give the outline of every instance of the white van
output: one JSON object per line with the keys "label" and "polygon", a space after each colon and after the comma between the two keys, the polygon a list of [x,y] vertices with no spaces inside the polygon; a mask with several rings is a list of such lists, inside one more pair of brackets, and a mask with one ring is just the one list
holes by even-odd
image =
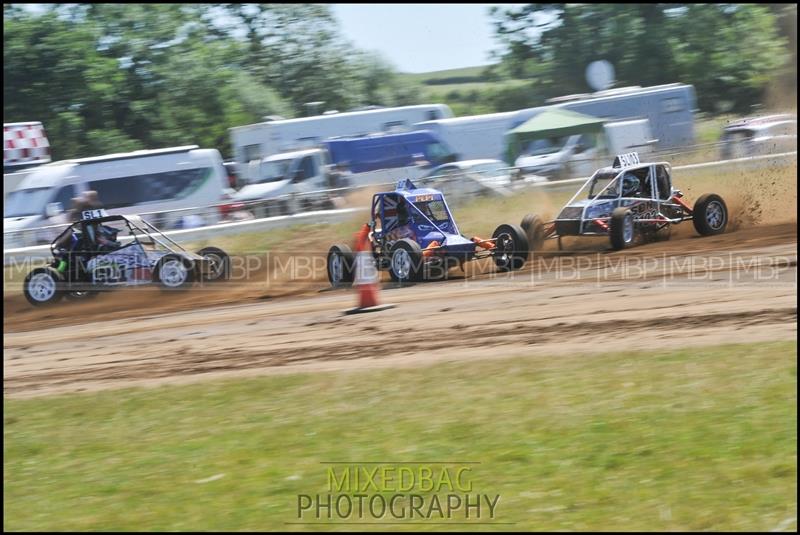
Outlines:
{"label": "white van", "polygon": [[233,202],[274,201],[261,203],[254,207],[254,212],[257,217],[266,217],[270,215],[290,214],[314,207],[319,208],[328,207],[328,195],[320,191],[329,188],[329,160],[328,151],[324,149],[308,149],[274,155],[258,160],[253,160],[249,163],[244,180],[244,186],[231,197]]}
{"label": "white van", "polygon": [[199,149],[196,145],[154,150],[146,150],[81,159],[59,161],[43,165],[32,171],[7,198],[4,207],[4,234],[5,248],[28,246],[44,239],[40,236],[36,239],[31,233],[14,232],[67,222],[65,212],[71,208],[71,199],[91,190],[97,191],[100,202],[110,215],[142,214],[188,209],[195,209],[156,215],[146,218],[157,226],[168,229],[180,226],[191,217],[193,224],[212,224],[219,221],[219,212],[205,207],[222,203],[227,182],[227,176],[220,153],[215,149]]}

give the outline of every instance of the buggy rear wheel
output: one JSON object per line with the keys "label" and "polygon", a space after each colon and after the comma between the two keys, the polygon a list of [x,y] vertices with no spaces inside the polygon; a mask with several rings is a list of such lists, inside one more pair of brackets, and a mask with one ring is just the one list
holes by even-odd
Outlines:
{"label": "buggy rear wheel", "polygon": [[23,284],[23,292],[28,302],[35,306],[42,306],[54,304],[61,300],[64,295],[63,284],[63,278],[58,271],[50,267],[42,267],[32,270],[26,277]]}
{"label": "buggy rear wheel", "polygon": [[187,288],[192,283],[193,267],[187,259],[175,254],[167,254],[159,260],[154,269],[154,276],[155,282],[159,283],[164,290],[182,290]]}
{"label": "buggy rear wheel", "polygon": [[517,270],[523,267],[528,256],[529,250],[528,238],[522,228],[516,225],[510,224],[504,224],[497,227],[492,236],[495,241],[495,248],[493,252],[495,263],[499,271],[508,271]]}
{"label": "buggy rear wheel", "polygon": [[539,216],[532,214],[527,214],[523,219],[521,223],[521,227],[525,232],[528,242],[530,251],[538,251],[543,248],[544,240],[544,224]]}
{"label": "buggy rear wheel", "polygon": [[724,201],[719,195],[713,194],[704,194],[696,201],[693,211],[693,224],[698,233],[705,236],[719,234],[725,231],[728,220],[728,213],[726,205]]}
{"label": "buggy rear wheel", "polygon": [[629,247],[633,244],[635,237],[635,225],[632,212],[628,208],[622,207],[617,207],[611,214],[609,234],[612,247],[615,250],[620,250]]}
{"label": "buggy rear wheel", "polygon": [[333,287],[338,287],[352,284],[354,277],[354,256],[350,247],[345,244],[335,244],[329,250],[327,257],[327,272],[329,281]]}

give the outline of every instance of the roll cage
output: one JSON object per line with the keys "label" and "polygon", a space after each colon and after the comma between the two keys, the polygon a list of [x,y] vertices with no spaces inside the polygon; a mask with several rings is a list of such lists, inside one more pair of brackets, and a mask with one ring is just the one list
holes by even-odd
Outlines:
{"label": "roll cage", "polygon": [[[191,255],[188,251],[148,222],[137,215],[126,216],[118,215],[82,219],[71,224],[51,242],[51,252],[56,255],[60,244],[67,236],[78,229],[83,236],[87,236],[87,227],[91,225],[99,225],[122,221],[127,227],[130,235],[120,237],[124,239],[130,239],[132,243],[124,244],[120,248],[129,246],[133,243],[143,243],[142,237],[147,237],[153,245],[158,245],[171,252]],[[99,254],[106,251],[85,251]]]}
{"label": "roll cage", "polygon": [[[461,235],[443,194],[430,190],[418,190],[418,192],[397,190],[396,191],[379,193],[373,196],[371,211],[371,226],[375,240],[381,242],[386,234],[399,227],[408,224],[417,228],[422,224],[428,224],[435,230],[442,234],[444,240],[441,245],[445,245],[448,235]],[[449,230],[441,229],[441,222],[437,224],[417,206],[417,202],[442,202],[446,217]],[[407,221],[403,222],[400,216],[403,209],[407,210]],[[379,217],[381,224],[381,228],[376,230],[376,221]],[[419,218],[412,217],[412,212],[419,217]]]}
{"label": "roll cage", "polygon": [[[586,197],[593,201],[602,199],[607,200],[623,198],[644,199],[666,202],[670,200],[675,192],[671,185],[671,165],[667,162],[656,162],[618,168],[603,168],[596,171],[578,190],[564,206],[568,206],[576,202],[588,187],[589,191]],[[645,196],[623,197],[619,184],[623,175],[629,172],[635,172],[647,169],[646,179],[647,183],[645,189],[651,193]],[[592,196],[591,188],[595,182],[603,175],[614,177],[605,186]],[[611,191],[612,186],[616,188],[617,192]]]}

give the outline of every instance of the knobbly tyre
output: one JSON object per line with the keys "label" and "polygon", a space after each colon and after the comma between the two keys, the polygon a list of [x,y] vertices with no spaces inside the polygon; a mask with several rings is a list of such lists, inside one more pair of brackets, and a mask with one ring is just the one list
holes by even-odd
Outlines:
{"label": "knobbly tyre", "polygon": [[[420,281],[426,278],[434,278],[434,270],[443,275],[449,268],[474,259],[492,257],[499,271],[519,270],[525,264],[528,254],[528,244],[524,231],[519,226],[511,224],[500,225],[488,239],[466,237],[461,234],[453,218],[442,193],[436,189],[418,188],[409,180],[399,182],[395,191],[378,193],[373,196],[369,229],[369,245],[379,270],[388,270],[393,281],[402,283]],[[341,243],[331,246],[327,258],[328,279],[334,287],[352,283],[354,275],[354,257],[350,246]]]}
{"label": "knobbly tyre", "polygon": [[565,205],[555,220],[545,223],[535,214],[527,214],[520,224],[526,233],[531,250],[540,250],[545,239],[557,238],[561,250],[561,236],[608,236],[613,250],[620,250],[649,239],[654,239],[661,230],[691,219],[698,233],[705,236],[719,234],[725,231],[728,221],[728,213],[725,201],[718,195],[712,193],[701,195],[691,207],[682,199],[683,194],[672,186],[670,164],[665,162],[651,163],[641,163],[636,152],[616,156],[612,166],[598,169]]}
{"label": "knobbly tyre", "polygon": [[96,296],[99,291],[120,287],[156,284],[167,290],[185,289],[196,281],[218,281],[228,279],[230,274],[230,258],[224,251],[215,247],[206,247],[195,253],[189,252],[137,215],[107,215],[103,209],[82,211],[82,219],[70,225],[51,243],[53,259],[48,266],[34,269],[26,276],[23,289],[26,299],[34,306],[53,304],[65,297],[70,300],[87,299]]}

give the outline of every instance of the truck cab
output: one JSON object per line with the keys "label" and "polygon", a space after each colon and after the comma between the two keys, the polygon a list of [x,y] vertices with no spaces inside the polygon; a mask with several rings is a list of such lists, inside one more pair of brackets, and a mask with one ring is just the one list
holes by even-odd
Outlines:
{"label": "truck cab", "polygon": [[328,151],[323,149],[307,149],[274,155],[249,162],[243,179],[244,185],[233,197],[234,201],[243,202],[266,201],[254,210],[257,216],[264,216],[277,210],[281,213],[294,213],[306,207],[324,204],[328,196],[320,191],[329,188],[329,166]]}

